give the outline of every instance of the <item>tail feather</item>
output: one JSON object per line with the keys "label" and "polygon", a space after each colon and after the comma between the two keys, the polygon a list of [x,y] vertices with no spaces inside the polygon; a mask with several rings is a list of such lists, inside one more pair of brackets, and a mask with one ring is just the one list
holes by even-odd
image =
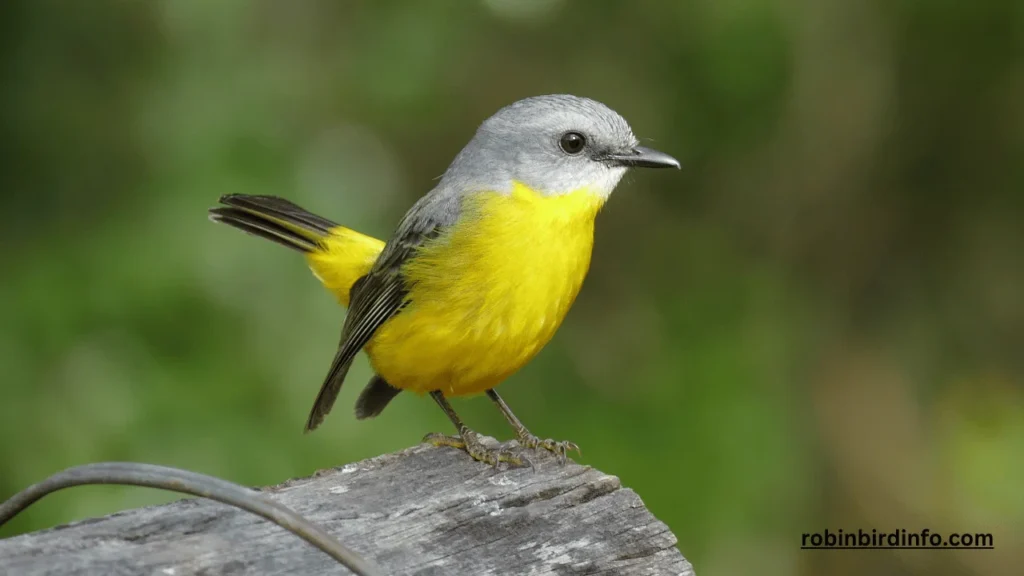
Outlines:
{"label": "tail feather", "polygon": [[316,243],[275,223],[248,212],[233,208],[216,208],[210,210],[210,219],[215,222],[224,223],[250,234],[267,239],[287,247],[304,252],[313,252],[317,247]]}
{"label": "tail feather", "polygon": [[[311,269],[320,282],[335,295],[343,306],[348,307],[353,286],[368,274],[386,244],[382,241],[340,226],[331,221],[311,213],[288,201],[278,197],[238,194],[221,196],[220,205],[209,210],[210,219],[304,253]],[[356,409],[358,419],[377,416],[400,391],[376,375],[361,393]],[[315,428],[333,403],[340,387],[340,377],[336,386],[323,385],[306,427],[307,432]],[[342,368],[347,371],[351,356]]]}
{"label": "tail feather", "polygon": [[210,209],[210,219],[216,222],[224,223],[248,233],[265,238],[290,248],[303,252],[313,252],[319,248],[321,240],[326,237],[337,224],[311,213],[288,201],[278,197],[234,194],[222,196],[219,201],[226,206]]}
{"label": "tail feather", "polygon": [[311,231],[315,231],[325,235],[338,224],[312,213],[285,199],[276,196],[256,195],[231,194],[220,197],[219,203],[272,217],[283,222],[287,222]]}

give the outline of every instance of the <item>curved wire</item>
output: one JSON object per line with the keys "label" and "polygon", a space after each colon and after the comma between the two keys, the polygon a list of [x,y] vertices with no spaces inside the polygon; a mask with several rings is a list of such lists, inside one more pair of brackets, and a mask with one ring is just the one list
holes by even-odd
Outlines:
{"label": "curved wire", "polygon": [[0,504],[0,527],[32,504],[47,495],[68,487],[96,484],[122,484],[162,489],[203,497],[243,509],[273,522],[314,545],[359,576],[381,576],[382,572],[375,566],[339,542],[320,527],[281,504],[256,491],[215,477],[176,468],[142,463],[102,462],[69,468],[27,488]]}

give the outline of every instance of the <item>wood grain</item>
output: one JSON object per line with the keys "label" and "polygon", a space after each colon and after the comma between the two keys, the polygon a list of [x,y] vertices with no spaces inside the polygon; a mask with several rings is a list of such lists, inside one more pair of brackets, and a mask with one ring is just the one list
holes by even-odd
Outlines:
{"label": "wood grain", "polygon": [[[316,523],[350,547],[378,564],[387,574],[434,575],[573,575],[578,574],[693,575],[692,567],[676,549],[676,537],[646,509],[637,494],[621,485],[616,477],[570,462],[564,465],[548,455],[535,458],[536,467],[497,470],[473,461],[458,450],[421,445],[409,449],[352,464],[263,489],[265,493]],[[203,499],[186,499],[166,505],[143,508],[0,540],[0,575],[97,575],[214,576],[223,575],[341,575],[348,571],[318,550],[278,526],[239,509]]]}

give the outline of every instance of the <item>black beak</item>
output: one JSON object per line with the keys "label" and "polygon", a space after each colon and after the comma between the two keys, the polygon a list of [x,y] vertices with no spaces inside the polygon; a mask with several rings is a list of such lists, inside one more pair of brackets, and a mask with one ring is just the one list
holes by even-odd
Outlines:
{"label": "black beak", "polygon": [[613,165],[631,167],[666,168],[673,168],[680,169],[680,165],[679,161],[665,153],[649,148],[639,146],[635,146],[630,150],[623,153],[613,153],[605,156],[605,160]]}

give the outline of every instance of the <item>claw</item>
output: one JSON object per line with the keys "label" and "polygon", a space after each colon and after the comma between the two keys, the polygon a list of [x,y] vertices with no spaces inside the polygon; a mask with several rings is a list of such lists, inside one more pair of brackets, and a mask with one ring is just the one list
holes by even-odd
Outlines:
{"label": "claw", "polygon": [[438,447],[450,447],[462,450],[466,450],[466,443],[458,436],[451,436],[440,433],[429,433],[423,437],[422,442],[431,444]]}
{"label": "claw", "polygon": [[536,450],[542,448],[551,452],[557,455],[561,464],[566,464],[568,460],[568,451],[575,451],[580,454],[580,449],[575,443],[568,441],[556,441],[550,438],[542,440],[530,433],[526,433],[519,437],[519,443],[525,448]]}
{"label": "claw", "polygon": [[521,461],[523,466],[526,466],[535,471],[536,467],[535,462],[527,455],[521,450],[516,453],[510,452],[517,455],[515,457]]}
{"label": "claw", "polygon": [[478,461],[488,464],[497,469],[502,462],[517,466],[525,465],[523,461],[508,450],[498,449],[490,449],[478,443],[469,443],[467,450],[471,457]]}
{"label": "claw", "polygon": [[568,459],[568,451],[575,451],[580,454],[579,448],[575,443],[568,441],[553,441],[549,439],[544,441],[543,445],[548,449],[558,454],[560,463],[565,464]]}
{"label": "claw", "polygon": [[493,448],[486,447],[472,431],[467,430],[465,438],[458,436],[451,436],[438,433],[431,433],[426,435],[422,441],[439,447],[443,446],[450,447],[466,451],[473,459],[497,468],[503,463],[518,466],[528,465],[533,468],[533,462],[520,456],[507,449]]}

